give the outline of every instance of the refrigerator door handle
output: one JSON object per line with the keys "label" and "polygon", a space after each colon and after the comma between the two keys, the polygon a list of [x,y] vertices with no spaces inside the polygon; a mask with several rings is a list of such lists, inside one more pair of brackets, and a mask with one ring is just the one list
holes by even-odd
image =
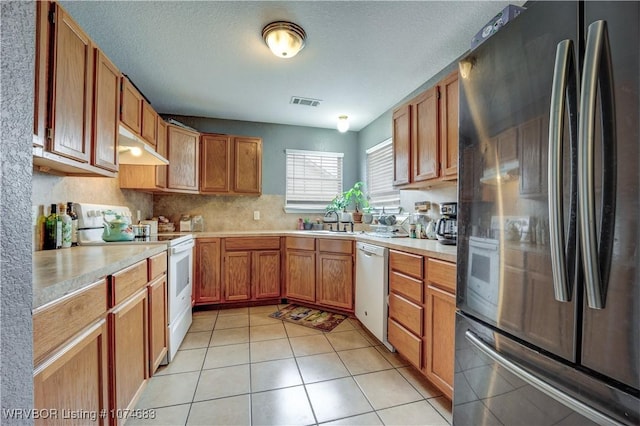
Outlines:
{"label": "refrigerator door handle", "polygon": [[[571,145],[574,149],[576,132],[575,114],[570,114],[576,111],[576,77],[573,42],[569,39],[561,41],[557,46],[552,87],[550,110],[548,155],[549,160],[548,177],[548,199],[550,244],[554,291],[555,299],[561,302],[570,302],[573,290],[573,281],[567,271],[567,264],[575,268],[576,236],[574,214],[570,214],[569,235],[569,241],[565,240],[564,219],[563,184],[563,143],[565,107],[565,99],[568,104]],[[574,192],[572,191],[571,209],[575,210],[576,204]],[[572,160],[572,182],[576,175]],[[565,257],[565,245],[568,251]]]}
{"label": "refrigerator door handle", "polygon": [[527,383],[545,394],[551,398],[572,409],[582,415],[601,425],[622,425],[620,423],[567,394],[531,373],[522,367],[516,362],[512,361],[479,338],[476,334],[469,330],[465,332],[465,339],[487,356],[511,373],[515,375]]}
{"label": "refrigerator door handle", "polygon": [[[615,219],[616,171],[616,153],[615,104],[613,96],[613,76],[606,21],[594,21],[588,28],[583,69],[580,105],[578,158],[578,183],[579,217],[585,288],[588,306],[593,309],[601,309],[605,307],[607,287],[612,255]],[[602,169],[603,167],[600,234],[599,249],[596,227],[594,169],[595,126],[596,114],[596,98],[598,86],[600,90],[602,139]]]}

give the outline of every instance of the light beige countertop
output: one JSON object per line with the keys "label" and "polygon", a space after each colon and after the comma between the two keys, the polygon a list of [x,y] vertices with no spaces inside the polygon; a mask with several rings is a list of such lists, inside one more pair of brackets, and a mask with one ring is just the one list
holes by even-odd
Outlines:
{"label": "light beige countertop", "polygon": [[218,238],[241,237],[280,236],[299,236],[317,238],[345,238],[386,247],[391,249],[404,251],[416,254],[451,262],[456,262],[456,258],[457,250],[456,246],[444,245],[435,240],[404,238],[391,238],[377,237],[361,232],[348,233],[340,232],[326,232],[308,231],[283,230],[279,231],[268,231],[204,232],[190,233],[196,238]]}
{"label": "light beige countertop", "polygon": [[146,258],[167,250],[167,246],[163,244],[137,244],[133,245],[91,246],[82,246],[56,250],[39,251],[33,252],[33,310],[80,289],[118,271]]}

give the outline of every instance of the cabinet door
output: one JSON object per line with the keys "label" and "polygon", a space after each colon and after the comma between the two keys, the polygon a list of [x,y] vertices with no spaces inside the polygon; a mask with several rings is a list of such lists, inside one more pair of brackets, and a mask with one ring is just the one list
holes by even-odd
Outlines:
{"label": "cabinet door", "polygon": [[212,239],[208,238],[204,239],[197,238],[196,243],[196,275],[195,304],[217,303],[221,301],[221,272],[220,267],[221,263],[220,250],[220,240],[216,238]]}
{"label": "cabinet door", "polygon": [[168,158],[169,162],[168,169],[167,186],[169,189],[182,190],[193,192],[197,192],[199,183],[199,135],[194,132],[171,125],[168,125]]}
{"label": "cabinet door", "polygon": [[259,138],[237,137],[234,140],[234,192],[246,194],[261,194],[261,180],[262,174],[261,170],[262,158],[262,140]]}
{"label": "cabinet door", "polygon": [[255,299],[268,298],[280,298],[280,287],[281,276],[280,272],[281,260],[279,251],[255,251],[253,254],[253,296]]}
{"label": "cabinet door", "polygon": [[114,172],[118,172],[118,134],[120,99],[120,73],[113,63],[96,47],[95,52],[95,72],[93,130],[93,139],[94,143],[93,160],[94,165]]}
{"label": "cabinet door", "polygon": [[91,40],[60,6],[56,4],[52,98],[50,111],[52,134],[50,150],[55,153],[85,163],[89,163],[91,159],[91,116],[93,104],[93,46]]}
{"label": "cabinet door", "polygon": [[244,252],[226,252],[224,256],[224,286],[225,290],[224,297],[224,301],[232,301],[249,300],[251,297],[250,291],[251,283],[251,252],[246,251]]}
{"label": "cabinet door", "polygon": [[353,310],[353,257],[350,255],[345,255],[320,253],[318,254],[316,302],[320,304],[337,307],[348,310]]}
{"label": "cabinet door", "polygon": [[[89,327],[76,338],[37,367],[34,372],[34,409],[39,410],[57,410],[60,416],[63,410],[69,413],[78,413],[82,412],[95,413],[107,412],[108,404],[107,350],[108,344],[106,320],[102,319],[94,325]],[[40,419],[36,420],[35,424],[45,424],[54,423],[53,419]],[[98,415],[97,424],[104,425],[108,424],[108,417],[102,418]]]}
{"label": "cabinet door", "polygon": [[438,89],[436,85],[419,96],[411,103],[412,117],[411,155],[413,160],[413,181],[417,182],[435,178],[439,176],[438,123]]}
{"label": "cabinet door", "polygon": [[[520,145],[519,155],[520,175],[520,194],[531,196],[546,196],[547,192],[547,181],[548,139],[544,135],[549,133],[545,127],[548,127],[540,116],[523,124],[519,127]],[[568,172],[564,175],[570,175]]]}
{"label": "cabinet door", "polygon": [[455,318],[455,295],[432,286],[427,286],[427,303],[425,311],[426,336],[424,342],[425,347],[423,352],[425,357],[424,366],[426,375],[448,398],[452,398],[453,390],[454,366],[454,358],[455,350],[454,346]]}
{"label": "cabinet door", "polygon": [[232,153],[231,146],[231,137],[224,135],[201,135],[201,156],[200,179],[200,193],[227,193],[230,191],[231,163],[231,157]]}
{"label": "cabinet door", "polygon": [[439,86],[440,90],[440,157],[441,169],[440,174],[443,179],[457,179],[458,171],[458,103],[459,99],[458,78],[458,71],[456,70],[442,81]]}
{"label": "cabinet door", "polygon": [[155,149],[157,142],[157,126],[158,116],[156,112],[150,104],[143,100],[142,105],[142,111],[141,134],[142,138],[150,145]]}
{"label": "cabinet door", "polygon": [[393,185],[400,185],[410,183],[411,164],[410,156],[411,142],[411,109],[408,104],[396,109],[393,113],[393,145],[394,167],[394,178]]}
{"label": "cabinet door", "polygon": [[[148,377],[149,360],[148,353],[148,337],[147,333],[148,313],[147,291],[145,287],[126,301],[116,307],[109,315],[109,332],[111,345],[110,349],[111,381],[111,393],[110,408],[114,410],[135,408],[131,405],[138,397]],[[114,419],[117,423],[121,423],[124,419]]]}
{"label": "cabinet door", "polygon": [[48,79],[49,67],[49,56],[50,52],[49,47],[49,14],[50,2],[35,2],[36,10],[36,36],[34,70],[35,77],[34,86],[34,123],[33,146],[43,148],[46,140],[47,116]]}
{"label": "cabinet door", "polygon": [[149,368],[148,377],[152,376],[159,366],[167,352],[168,327],[167,308],[167,278],[165,273],[148,286],[149,334]]}
{"label": "cabinet door", "polygon": [[316,298],[316,277],[315,252],[311,251],[305,251],[287,250],[286,269],[286,296],[292,298],[306,301],[315,302]]}
{"label": "cabinet door", "polygon": [[140,134],[142,130],[142,105],[143,99],[141,95],[126,77],[123,77],[121,81],[121,108],[120,119],[122,123],[128,127],[135,133]]}
{"label": "cabinet door", "polygon": [[[162,118],[158,117],[157,124],[157,137],[156,152],[160,155],[166,158],[167,156],[167,124]],[[167,184],[167,166],[155,166],[156,174],[156,188],[166,188]]]}

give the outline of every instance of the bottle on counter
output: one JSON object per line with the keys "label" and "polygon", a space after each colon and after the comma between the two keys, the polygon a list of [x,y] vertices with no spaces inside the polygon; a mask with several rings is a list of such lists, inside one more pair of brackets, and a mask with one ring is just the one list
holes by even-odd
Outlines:
{"label": "bottle on counter", "polygon": [[57,204],[51,204],[50,212],[46,219],[45,224],[45,229],[43,245],[43,250],[51,250],[57,248],[58,225],[57,208]]}
{"label": "bottle on counter", "polygon": [[44,205],[39,205],[38,210],[34,233],[34,251],[38,251],[43,250],[44,245],[45,233],[45,225],[47,217]]}
{"label": "bottle on counter", "polygon": [[304,230],[304,223],[302,218],[298,218],[298,222],[297,229],[300,230]]}
{"label": "bottle on counter", "polygon": [[67,248],[71,247],[72,229],[71,217],[66,213],[65,205],[61,203],[59,207],[60,211],[59,217],[61,224],[61,248]]}
{"label": "bottle on counter", "polygon": [[71,219],[71,246],[78,246],[77,240],[78,222],[78,217],[75,211],[73,206],[73,202],[67,202],[67,213]]}

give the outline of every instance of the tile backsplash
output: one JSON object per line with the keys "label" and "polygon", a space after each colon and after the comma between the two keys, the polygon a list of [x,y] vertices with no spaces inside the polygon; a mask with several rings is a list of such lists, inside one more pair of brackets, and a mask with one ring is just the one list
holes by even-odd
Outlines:
{"label": "tile backsplash", "polygon": [[[297,222],[299,217],[308,217],[312,219],[323,216],[319,214],[313,214],[305,215],[285,213],[283,208],[285,203],[285,195],[263,195],[258,197],[216,196],[181,194],[173,194],[169,195],[155,195],[154,200],[154,206],[153,211],[155,216],[163,215],[177,225],[182,214],[204,216],[204,232],[267,230],[289,230],[296,229]],[[260,219],[254,220],[254,211],[259,211]]]}

